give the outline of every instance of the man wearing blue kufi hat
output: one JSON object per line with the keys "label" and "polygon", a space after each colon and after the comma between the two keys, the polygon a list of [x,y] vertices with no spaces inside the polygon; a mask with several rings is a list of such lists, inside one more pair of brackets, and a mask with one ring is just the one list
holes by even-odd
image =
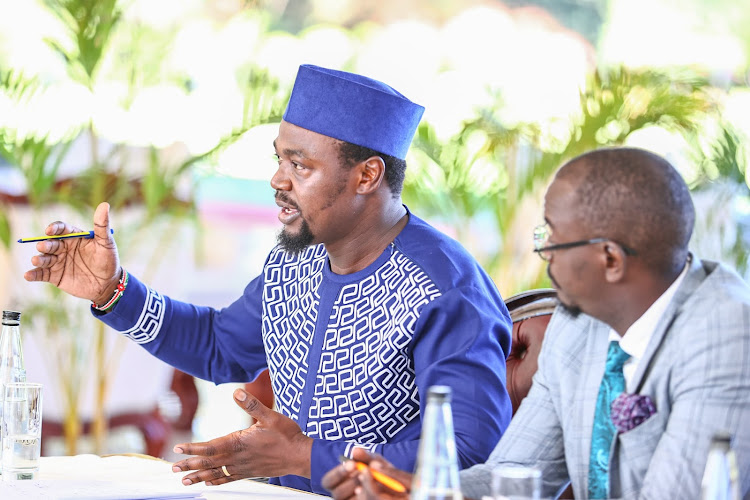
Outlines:
{"label": "man wearing blue kufi hat", "polygon": [[[276,413],[265,407],[251,394],[238,389],[234,394],[237,404],[256,420],[252,427],[205,443],[179,444],[176,451],[196,456],[175,463],[175,471],[191,471],[182,482],[218,484],[252,476],[271,476],[279,484],[322,493],[321,476],[357,445],[380,453],[402,468],[413,469],[421,430],[420,409],[430,385],[445,385],[453,387],[453,415],[459,461],[462,468],[485,460],[510,420],[511,406],[505,387],[505,359],[510,347],[510,318],[494,283],[461,246],[408,211],[400,199],[408,149],[424,109],[387,85],[363,76],[303,64],[299,70],[274,146],[279,166],[271,181],[283,229],[259,276],[251,282],[237,301],[221,310],[187,304],[156,293],[120,267],[109,225],[108,204],[100,204],[94,217],[96,236],[93,240],[59,240],[38,245],[43,255],[31,260],[38,267],[24,275],[28,281],[48,281],[74,295],[92,300],[94,315],[163,360],[190,374],[219,383],[252,381],[267,367],[272,381]],[[75,274],[59,264],[71,259],[87,264]],[[55,222],[47,228],[53,234],[74,231],[71,226]]]}

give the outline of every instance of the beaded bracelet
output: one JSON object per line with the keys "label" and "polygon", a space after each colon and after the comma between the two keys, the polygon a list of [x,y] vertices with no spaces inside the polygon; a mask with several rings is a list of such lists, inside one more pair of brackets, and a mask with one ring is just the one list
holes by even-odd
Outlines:
{"label": "beaded bracelet", "polygon": [[124,292],[127,286],[128,282],[128,275],[127,270],[123,269],[122,275],[120,280],[117,286],[111,299],[103,305],[100,306],[92,301],[92,307],[97,310],[103,312],[109,312],[119,300]]}

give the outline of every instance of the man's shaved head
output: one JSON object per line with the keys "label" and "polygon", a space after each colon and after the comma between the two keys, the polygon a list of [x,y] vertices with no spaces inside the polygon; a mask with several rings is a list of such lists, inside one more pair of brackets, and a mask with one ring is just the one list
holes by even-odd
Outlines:
{"label": "man's shaved head", "polygon": [[590,237],[607,237],[636,251],[646,266],[662,276],[672,275],[684,266],[687,256],[687,249],[694,225],[695,212],[688,188],[682,177],[668,161],[648,151],[631,148],[612,148],[593,151],[577,157],[565,164],[557,173],[556,179],[565,180],[575,186],[575,193],[578,199],[572,210],[576,210],[576,216],[590,233]]}

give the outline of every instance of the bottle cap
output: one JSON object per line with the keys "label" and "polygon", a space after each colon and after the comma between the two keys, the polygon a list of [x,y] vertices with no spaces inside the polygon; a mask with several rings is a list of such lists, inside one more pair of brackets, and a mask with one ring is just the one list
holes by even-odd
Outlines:
{"label": "bottle cap", "polygon": [[717,431],[712,437],[712,442],[717,443],[730,443],[731,441],[731,434],[727,431],[723,430],[721,431]]}
{"label": "bottle cap", "polygon": [[16,311],[4,310],[2,317],[2,323],[9,325],[17,325],[20,323],[20,319],[21,313]]}
{"label": "bottle cap", "polygon": [[430,386],[428,389],[428,400],[434,400],[440,402],[450,402],[452,393],[451,391],[451,387],[447,386],[439,385],[434,386]]}

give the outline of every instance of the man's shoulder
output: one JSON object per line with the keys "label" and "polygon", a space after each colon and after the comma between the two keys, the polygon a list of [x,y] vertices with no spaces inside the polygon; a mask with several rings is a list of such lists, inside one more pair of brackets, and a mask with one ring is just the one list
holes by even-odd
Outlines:
{"label": "man's shoulder", "polygon": [[604,323],[584,313],[575,315],[570,313],[562,306],[558,305],[555,309],[548,325],[545,335],[545,343],[556,343],[560,349],[565,349],[580,350],[589,338],[593,338],[598,334],[593,332],[608,332],[610,327]]}
{"label": "man's shoulder", "polygon": [[683,314],[702,314],[708,312],[750,310],[750,285],[732,269],[725,265],[714,261],[697,259],[681,288],[681,292],[685,294],[682,310]]}
{"label": "man's shoulder", "polygon": [[[689,272],[678,289],[668,310],[674,312],[665,318],[667,331],[662,349],[671,354],[664,358],[672,358],[677,365],[685,364],[684,359],[702,359],[706,356],[715,357],[720,355],[732,357],[739,352],[745,352],[750,345],[750,338],[747,334],[750,328],[750,287],[740,276],[727,266],[714,262],[694,259]],[[729,366],[729,363],[722,362],[721,366]]]}
{"label": "man's shoulder", "polygon": [[489,279],[479,263],[458,241],[411,213],[409,222],[398,236],[394,239],[394,245],[399,251],[425,271],[428,275],[442,287],[465,286],[470,286],[473,281]]}
{"label": "man's shoulder", "polygon": [[462,245],[454,238],[439,229],[432,224],[410,212],[409,215],[409,221],[396,239],[400,239],[408,241],[415,238],[426,238],[447,245],[456,245],[462,249]]}

